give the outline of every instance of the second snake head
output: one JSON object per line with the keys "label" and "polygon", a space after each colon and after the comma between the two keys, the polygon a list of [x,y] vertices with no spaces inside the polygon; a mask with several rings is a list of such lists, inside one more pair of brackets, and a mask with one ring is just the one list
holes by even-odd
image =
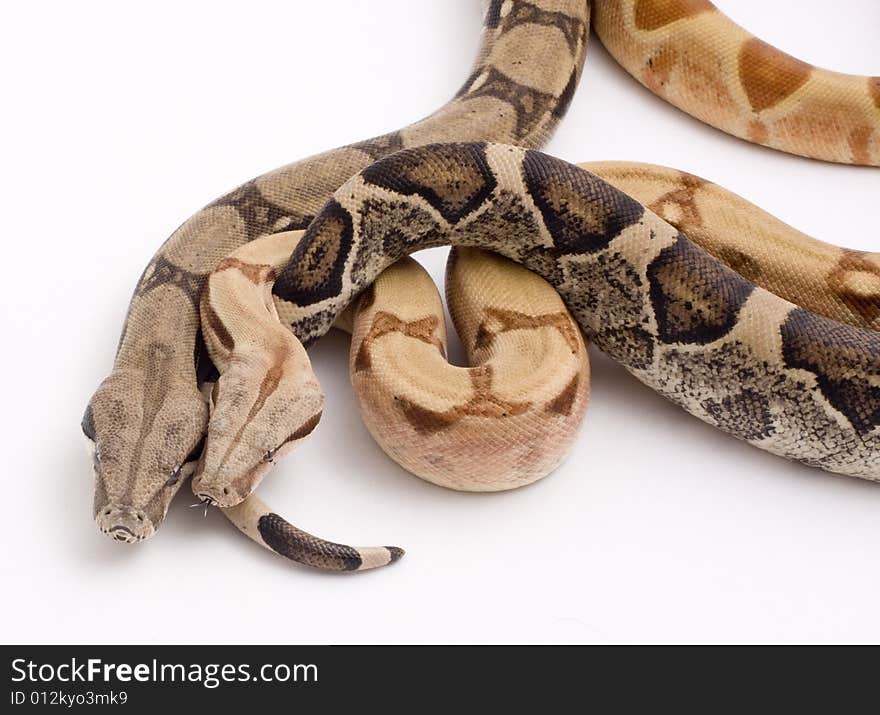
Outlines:
{"label": "second snake head", "polygon": [[318,424],[323,408],[323,394],[304,347],[291,335],[265,349],[249,348],[232,354],[229,365],[215,384],[211,399],[212,407],[204,451],[193,478],[192,491],[201,501],[222,507],[233,507],[251,494],[276,461],[306,438]]}

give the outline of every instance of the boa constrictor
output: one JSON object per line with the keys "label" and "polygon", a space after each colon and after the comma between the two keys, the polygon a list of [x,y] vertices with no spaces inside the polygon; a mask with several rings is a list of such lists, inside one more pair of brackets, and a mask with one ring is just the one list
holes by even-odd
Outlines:
{"label": "boa constrictor", "polygon": [[[502,145],[452,144],[408,150],[379,161],[339,189],[305,233],[275,236],[252,242],[212,276],[203,303],[208,342],[221,372],[204,454],[212,478],[202,482],[199,494],[222,506],[245,502],[224,512],[257,542],[281,553],[271,527],[294,529],[275,514],[251,509],[247,496],[267,470],[255,433],[276,445],[314,410],[313,397],[301,385],[316,383],[301,345],[276,318],[309,343],[327,331],[350,301],[384,270],[399,274],[412,269],[392,262],[412,251],[444,244],[479,246],[503,254],[540,274],[559,291],[587,336],[639,379],[705,421],[767,451],[835,472],[880,480],[880,333],[875,331],[880,305],[880,255],[850,252],[807,237],[731,193],[697,177],[661,167],[629,163],[595,163],[576,167],[543,154]],[[357,371],[364,336],[376,328],[376,292],[389,292],[381,324],[413,324],[431,320],[418,306],[404,306],[380,279],[355,306],[352,376],[362,407],[387,405],[371,428],[381,445],[406,435],[405,452],[430,451],[433,430],[448,428],[449,403],[467,405],[472,391],[465,386],[436,386],[443,352],[403,330],[393,348],[392,369],[361,377]],[[499,414],[483,413],[478,428],[492,440],[518,439],[513,422]],[[485,314],[497,309],[497,292],[476,281],[477,303]],[[564,380],[556,380],[557,395],[544,395],[540,405],[567,403],[571,398]],[[509,383],[519,390],[507,404],[526,404],[528,383]],[[440,482],[427,465],[404,463],[417,475]],[[525,353],[511,348],[508,359],[530,369]],[[562,340],[545,359],[561,359],[569,351]],[[294,248],[288,265],[276,277],[284,247]],[[419,352],[433,356],[432,370],[419,370]],[[474,330],[464,330],[464,342],[478,341]],[[421,396],[415,404],[400,397],[407,393]],[[668,224],[643,203],[671,219]],[[274,301],[267,298],[274,280]]]}
{"label": "boa constrictor", "polygon": [[594,3],[593,26],[603,45],[620,65],[651,91],[694,117],[745,140],[795,154],[834,162],[880,166],[880,78],[850,75],[819,68],[791,56],[758,39],[721,13],[709,0],[599,0]]}
{"label": "boa constrictor", "polygon": [[[364,421],[385,452],[410,472],[444,487],[469,491],[497,491],[525,485],[550,473],[568,453],[586,409],[589,389],[589,364],[581,333],[556,291],[540,277],[493,253],[463,247],[449,253],[446,290],[452,319],[472,367],[457,367],[446,361],[447,335],[442,301],[429,275],[414,260],[404,259],[389,268],[335,324],[352,335],[349,370]],[[210,278],[200,305],[207,348],[222,375],[213,388],[212,397],[245,409],[212,417],[202,460],[194,476],[195,496],[222,508],[236,505],[251,493],[274,462],[308,436],[321,414],[322,394],[304,349],[289,331],[280,330],[271,297],[272,284],[303,235],[301,231],[280,233],[254,240],[225,259]],[[252,376],[265,376],[257,385]]]}
{"label": "boa constrictor", "polygon": [[[177,491],[196,466],[208,420],[208,406],[199,389],[199,381],[214,377],[200,349],[198,301],[208,275],[227,255],[258,236],[305,228],[336,188],[376,159],[406,147],[459,139],[507,141],[525,146],[541,146],[565,112],[580,77],[589,29],[589,3],[582,0],[517,0],[487,4],[482,41],[473,72],[457,95],[434,114],[401,130],[301,160],[254,179],[202,209],[175,231],[147,266],[135,289],[111,374],[98,387],[85,412],[81,428],[92,450],[95,479],[94,513],[99,529],[120,542],[138,542],[154,534]],[[193,368],[193,354],[198,354],[198,375]]]}
{"label": "boa constrictor", "polygon": [[[152,534],[194,461],[207,414],[188,366],[196,338],[195,303],[208,271],[236,246],[260,234],[301,228],[340,181],[375,158],[392,150],[443,139],[493,139],[537,146],[562,113],[575,87],[583,54],[587,16],[586,2],[491,2],[486,17],[486,37],[476,69],[458,97],[436,114],[406,130],[301,162],[253,181],[197,214],[172,236],[146,270],[134,297],[113,372],[94,396],[83,421],[83,430],[95,448],[96,516],[100,527],[119,540],[135,542]],[[694,2],[655,2],[617,2],[622,17],[643,18],[630,26],[647,35],[661,28],[656,37],[669,48],[675,44],[676,26],[715,11],[711,7],[692,12]],[[851,88],[839,95],[839,106],[863,106],[862,95],[875,99],[876,80],[851,77],[837,84]],[[828,159],[876,163],[877,120],[868,114],[870,128],[848,158],[822,156]],[[741,86],[749,95],[760,94],[761,82],[773,85],[774,65],[771,60],[745,63],[772,70],[740,73]],[[783,96],[789,109],[801,106],[815,94],[809,81]],[[689,71],[668,73],[683,85],[701,76],[685,63]],[[704,44],[708,49],[725,44],[710,31]],[[774,145],[778,133],[767,132],[766,143]],[[645,63],[656,62],[649,52]],[[597,27],[604,41],[607,32]]]}
{"label": "boa constrictor", "polygon": [[[446,334],[442,302],[429,276],[416,262],[406,258],[389,267],[334,324],[353,334],[350,361],[352,379],[367,426],[387,453],[412,473],[448,488],[476,491],[511,489],[541,478],[558,466],[572,445],[586,408],[589,389],[589,362],[581,333],[556,291],[540,277],[495,254],[464,248],[451,251],[448,267],[449,307],[473,368],[459,368],[445,362]],[[278,322],[271,295],[272,283],[301,239],[303,231],[280,233],[254,240],[225,259],[210,278],[200,305],[208,351],[223,374],[212,388],[213,411],[202,458],[194,476],[194,490],[201,501],[219,506],[227,517],[256,542],[300,563],[339,570],[364,569],[390,563],[404,553],[397,547],[352,547],[326,541],[300,530],[267,508],[252,492],[274,463],[308,436],[320,417],[323,397],[302,344]]]}

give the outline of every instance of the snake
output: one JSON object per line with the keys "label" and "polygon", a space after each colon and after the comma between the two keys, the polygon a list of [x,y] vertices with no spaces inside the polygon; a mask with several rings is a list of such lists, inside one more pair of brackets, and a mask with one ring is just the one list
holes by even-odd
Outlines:
{"label": "snake", "polygon": [[[486,486],[470,474],[464,485],[451,480],[452,469],[436,473],[409,455],[430,454],[437,432],[467,449],[467,439],[454,436],[449,404],[466,405],[474,398],[471,385],[438,381],[446,357],[435,335],[436,311],[399,295],[414,268],[404,256],[419,249],[449,244],[497,252],[542,276],[557,291],[588,339],[645,384],[711,425],[772,453],[830,471],[877,481],[880,475],[880,254],[858,253],[812,239],[716,184],[675,169],[631,162],[598,162],[575,166],[536,151],[494,144],[438,144],[397,153],[369,167],[340,188],[305,232],[257,239],[211,275],[203,303],[207,340],[221,374],[204,452],[212,479],[200,485],[221,506],[228,517],[256,542],[281,554],[267,528],[242,523],[241,508],[252,522],[261,512],[246,505],[268,467],[251,435],[226,426],[243,424],[278,440],[315,409],[301,383],[317,384],[308,362],[297,362],[300,374],[268,379],[286,373],[289,352],[315,340],[341,321],[353,335],[350,369],[362,412],[377,441],[416,475],[451,488],[478,490]],[[556,395],[530,401],[525,380],[500,411],[482,411],[479,423],[463,430],[473,440],[536,446],[517,433],[513,404],[570,405],[577,397],[562,378]],[[530,375],[536,353],[545,368],[575,354],[563,339],[551,347],[508,348],[508,359]],[[471,281],[481,317],[511,305],[508,291],[493,290],[515,266],[499,263],[501,279]],[[363,349],[368,336],[389,333],[398,333],[380,358],[390,365],[366,376],[360,364],[376,357]],[[494,331],[475,328],[460,330],[466,347],[494,341]],[[519,276],[511,286],[525,304],[543,285],[531,286]],[[269,383],[283,410],[239,395],[258,395]],[[537,306],[522,308],[532,327],[549,314]],[[231,367],[233,354],[261,356],[242,370]],[[493,456],[483,455],[478,466],[491,465]]]}
{"label": "snake", "polygon": [[[261,235],[310,229],[323,203],[344,181],[382,156],[435,142],[492,140],[526,148],[540,146],[561,118],[577,84],[584,55],[589,17],[589,3],[506,0],[487,4],[482,45],[475,68],[456,97],[432,116],[402,130],[304,160],[257,178],[211,204],[182,225],[163,246],[145,270],[132,299],[112,372],[95,393],[81,423],[92,452],[96,483],[94,514],[100,529],[119,541],[136,542],[153,535],[181,484],[194,471],[202,449],[210,407],[197,387],[212,370],[201,349],[197,304],[211,272],[233,251]],[[877,165],[878,79],[829,74],[811,67],[803,82],[777,87],[781,52],[739,52],[737,81],[727,84],[738,121],[721,121],[721,111],[709,106],[709,116],[696,105],[712,105],[711,99],[688,85],[700,85],[707,73],[731,75],[730,36],[744,47],[750,38],[706,2],[637,1],[595,4],[597,34],[614,57],[647,86],[691,114],[753,142],[834,161]],[[841,145],[792,129],[783,120],[811,103],[820,94],[857,123]],[[872,274],[873,260],[851,252],[841,251],[841,281]],[[697,37],[706,50],[700,72],[694,69],[693,57],[667,48],[693,44]],[[734,401],[719,393],[699,409],[720,419]],[[325,328],[322,314],[306,318],[315,330],[303,328],[298,318],[286,321],[300,326],[299,337],[313,338]],[[831,455],[802,458],[834,470],[839,466]],[[765,106],[748,98],[769,93],[779,99]],[[641,49],[626,60],[625,51],[637,44]],[[628,27],[628,39],[616,31]]]}
{"label": "snake", "polygon": [[[455,367],[446,361],[447,344],[443,304],[431,277],[415,261],[405,258],[385,270],[362,296],[336,319],[334,326],[352,334],[349,367],[364,421],[384,451],[410,472],[444,487],[469,491],[495,491],[523,486],[547,475],[563,460],[572,445],[584,416],[589,393],[589,363],[582,335],[555,289],[537,275],[491,252],[460,248],[449,253],[447,286],[452,319],[465,344],[470,367]],[[226,517],[255,542],[298,563],[331,570],[363,570],[392,563],[404,555],[400,547],[357,547],[331,542],[303,531],[267,507],[253,492],[274,464],[310,435],[322,415],[323,395],[304,348],[291,332],[281,328],[270,292],[275,278],[302,237],[302,230],[256,238],[226,258],[210,277],[200,305],[206,346],[221,375],[211,388],[212,413],[202,457],[193,476],[193,490],[200,501],[218,506]]]}
{"label": "snake", "polygon": [[833,162],[880,167],[880,78],[841,73],[817,67],[788,54],[757,38],[726,16],[710,0],[599,0],[594,3],[593,29],[616,62],[652,92],[695,118],[742,139],[792,154]]}
{"label": "snake", "polygon": [[[409,472],[441,486],[464,491],[499,491],[529,484],[553,471],[568,453],[583,419],[589,395],[589,361],[581,332],[556,291],[540,277],[495,253],[460,247],[449,253],[446,291],[453,323],[466,351],[467,368],[448,363],[446,322],[441,297],[428,273],[413,259],[403,259],[384,271],[370,287],[333,325],[351,334],[350,373],[364,423],[385,452]],[[194,475],[193,491],[199,499],[223,508],[235,505],[250,495],[274,463],[300,444],[318,424],[322,409],[322,392],[303,347],[288,330],[280,330],[271,295],[272,284],[302,236],[302,232],[283,232],[251,241],[222,262],[210,277],[200,305],[207,349],[222,375],[212,388],[212,404],[220,400],[244,409],[212,415],[202,459]]]}
{"label": "snake", "polygon": [[261,235],[305,229],[335,189],[377,159],[404,148],[457,139],[508,141],[523,146],[542,146],[569,106],[581,73],[589,30],[590,4],[584,0],[508,0],[485,3],[481,41],[473,69],[455,96],[431,115],[404,128],[294,162],[249,181],[196,212],[173,233],[148,264],[134,289],[111,373],[101,382],[86,407],[81,426],[91,458],[95,481],[93,512],[98,529],[119,543],[137,543],[152,536],[165,517],[172,499],[196,468],[202,451],[210,407],[201,387],[217,377],[200,337],[199,300],[211,272],[232,252]]}

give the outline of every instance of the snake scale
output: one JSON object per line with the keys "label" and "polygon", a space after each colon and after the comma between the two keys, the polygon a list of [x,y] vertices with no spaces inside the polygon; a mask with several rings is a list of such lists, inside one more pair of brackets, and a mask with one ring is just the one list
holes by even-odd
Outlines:
{"label": "snake scale", "polygon": [[[564,455],[586,403],[586,363],[579,357],[568,366],[580,378],[539,384],[540,400],[517,400],[494,389],[506,379],[519,391],[524,379],[508,377],[538,346],[572,356],[564,310],[537,311],[531,318],[556,314],[556,324],[522,321],[530,312],[495,303],[488,287],[481,307],[462,311],[484,317],[463,328],[466,344],[490,350],[471,356],[476,366],[455,373],[472,395],[461,403],[421,389],[425,377],[444,370],[441,322],[419,323],[418,311],[376,309],[377,288],[365,293],[344,316],[346,306],[389,268],[406,287],[419,281],[393,262],[420,248],[451,244],[495,251],[543,277],[559,294],[586,336],[640,379],[703,420],[771,452],[837,472],[877,480],[880,403],[876,322],[880,309],[880,260],[809,239],[710,183],[667,169],[624,164],[590,166],[594,174],[536,151],[561,118],[577,84],[586,47],[590,2],[504,0],[486,5],[483,43],[473,72],[455,98],[428,118],[397,132],[300,161],[251,181],[202,210],[175,232],[147,267],[135,291],[113,371],[92,398],[83,420],[96,472],[95,516],[100,528],[119,541],[134,542],[152,536],[183,481],[198,467],[192,487],[259,543],[302,563],[338,570],[367,569],[397,560],[402,552],[394,547],[352,548],[311,537],[274,514],[251,493],[271,463],[315,428],[322,400],[300,340],[310,343],[338,321],[354,331],[352,368],[356,386],[360,354],[362,408],[372,431],[399,462],[424,477],[457,488],[494,488],[442,464],[443,441],[417,459],[398,449],[400,424],[430,440],[461,421],[459,404],[473,407],[464,418],[510,423],[531,409],[565,425],[548,467],[500,470],[499,489],[536,479]],[[800,62],[751,37],[703,0],[597,0],[593,27],[610,53],[643,84],[692,115],[756,143],[831,161],[880,165],[880,79],[830,73]],[[199,300],[207,344],[221,374],[208,401],[198,387],[216,378],[200,347]],[[500,260],[465,249],[485,287],[492,283],[480,267]],[[267,263],[257,257],[274,239],[276,255]],[[397,389],[414,373],[413,395]],[[392,362],[402,354],[418,356],[416,361]],[[524,435],[511,442],[535,448]],[[282,245],[293,252],[285,267]]]}

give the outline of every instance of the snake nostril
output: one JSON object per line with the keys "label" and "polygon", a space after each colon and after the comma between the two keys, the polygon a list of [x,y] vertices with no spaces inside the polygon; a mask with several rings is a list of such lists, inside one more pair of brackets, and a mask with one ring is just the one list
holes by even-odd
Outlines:
{"label": "snake nostril", "polygon": [[228,495],[229,493],[229,489],[226,487],[224,487],[223,492],[224,495]]}

